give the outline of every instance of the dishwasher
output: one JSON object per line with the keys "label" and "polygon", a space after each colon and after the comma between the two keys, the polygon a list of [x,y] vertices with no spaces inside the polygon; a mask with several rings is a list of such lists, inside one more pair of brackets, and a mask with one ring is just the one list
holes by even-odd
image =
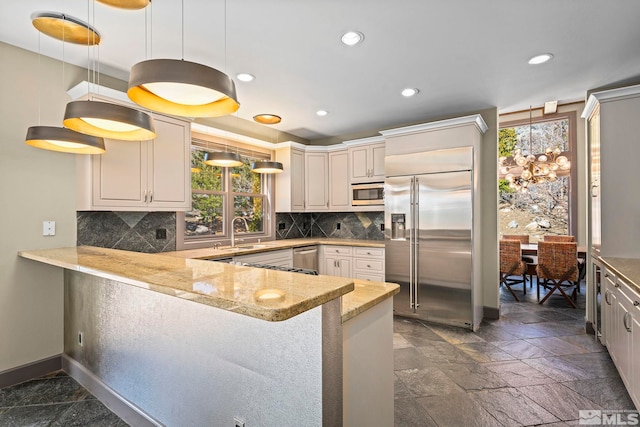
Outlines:
{"label": "dishwasher", "polygon": [[318,253],[317,246],[304,246],[306,247],[293,248],[293,268],[301,268],[307,270],[311,270],[318,271]]}

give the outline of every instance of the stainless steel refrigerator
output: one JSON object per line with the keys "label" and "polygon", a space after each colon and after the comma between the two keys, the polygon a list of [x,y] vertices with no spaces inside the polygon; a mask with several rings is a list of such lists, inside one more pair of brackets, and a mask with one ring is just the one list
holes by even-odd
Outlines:
{"label": "stainless steel refrigerator", "polygon": [[390,156],[385,157],[385,261],[386,281],[400,283],[401,290],[394,298],[394,314],[474,329],[473,294],[472,228],[473,224],[473,147],[458,148]]}

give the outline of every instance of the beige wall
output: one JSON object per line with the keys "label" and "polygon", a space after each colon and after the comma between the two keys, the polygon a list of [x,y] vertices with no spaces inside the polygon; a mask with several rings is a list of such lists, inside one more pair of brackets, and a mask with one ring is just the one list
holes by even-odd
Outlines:
{"label": "beige wall", "polygon": [[[61,63],[42,56],[38,64],[38,55],[0,43],[0,91],[2,98],[0,102],[0,191],[3,208],[0,212],[1,241],[0,266],[0,371],[62,353],[63,325],[63,270],[17,258],[17,251],[24,249],[48,248],[75,245],[76,225],[75,214],[75,156],[36,149],[24,143],[27,127],[38,124],[38,98],[41,98],[40,124],[60,126],[66,103],[66,95],[63,87]],[[43,220],[56,220],[56,237],[42,237]],[[66,81],[72,81],[73,67],[66,67]]]}

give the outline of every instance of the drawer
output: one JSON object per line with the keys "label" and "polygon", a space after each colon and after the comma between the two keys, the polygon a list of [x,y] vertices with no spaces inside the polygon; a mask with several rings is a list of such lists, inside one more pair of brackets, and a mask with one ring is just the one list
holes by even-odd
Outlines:
{"label": "drawer", "polygon": [[361,270],[375,272],[384,272],[384,261],[375,259],[369,259],[355,258],[354,269],[357,270]]}
{"label": "drawer", "polygon": [[354,255],[360,257],[371,257],[384,259],[385,252],[384,248],[361,247],[354,247]]}
{"label": "drawer", "polygon": [[383,274],[368,273],[362,272],[355,272],[355,278],[358,279],[362,280],[380,282],[384,282],[385,278]]}
{"label": "drawer", "polygon": [[346,255],[351,256],[352,254],[352,247],[348,246],[325,246],[324,251],[325,255],[329,256],[330,255]]}

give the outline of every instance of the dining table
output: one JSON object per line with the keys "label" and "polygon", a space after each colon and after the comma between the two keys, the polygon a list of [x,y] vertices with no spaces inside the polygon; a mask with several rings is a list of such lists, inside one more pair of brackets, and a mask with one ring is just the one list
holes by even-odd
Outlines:
{"label": "dining table", "polygon": [[[538,248],[538,243],[530,243],[528,244],[521,244],[521,249],[522,255],[530,255],[537,256]],[[579,258],[586,259],[587,250],[586,246],[577,246],[577,257]]]}

